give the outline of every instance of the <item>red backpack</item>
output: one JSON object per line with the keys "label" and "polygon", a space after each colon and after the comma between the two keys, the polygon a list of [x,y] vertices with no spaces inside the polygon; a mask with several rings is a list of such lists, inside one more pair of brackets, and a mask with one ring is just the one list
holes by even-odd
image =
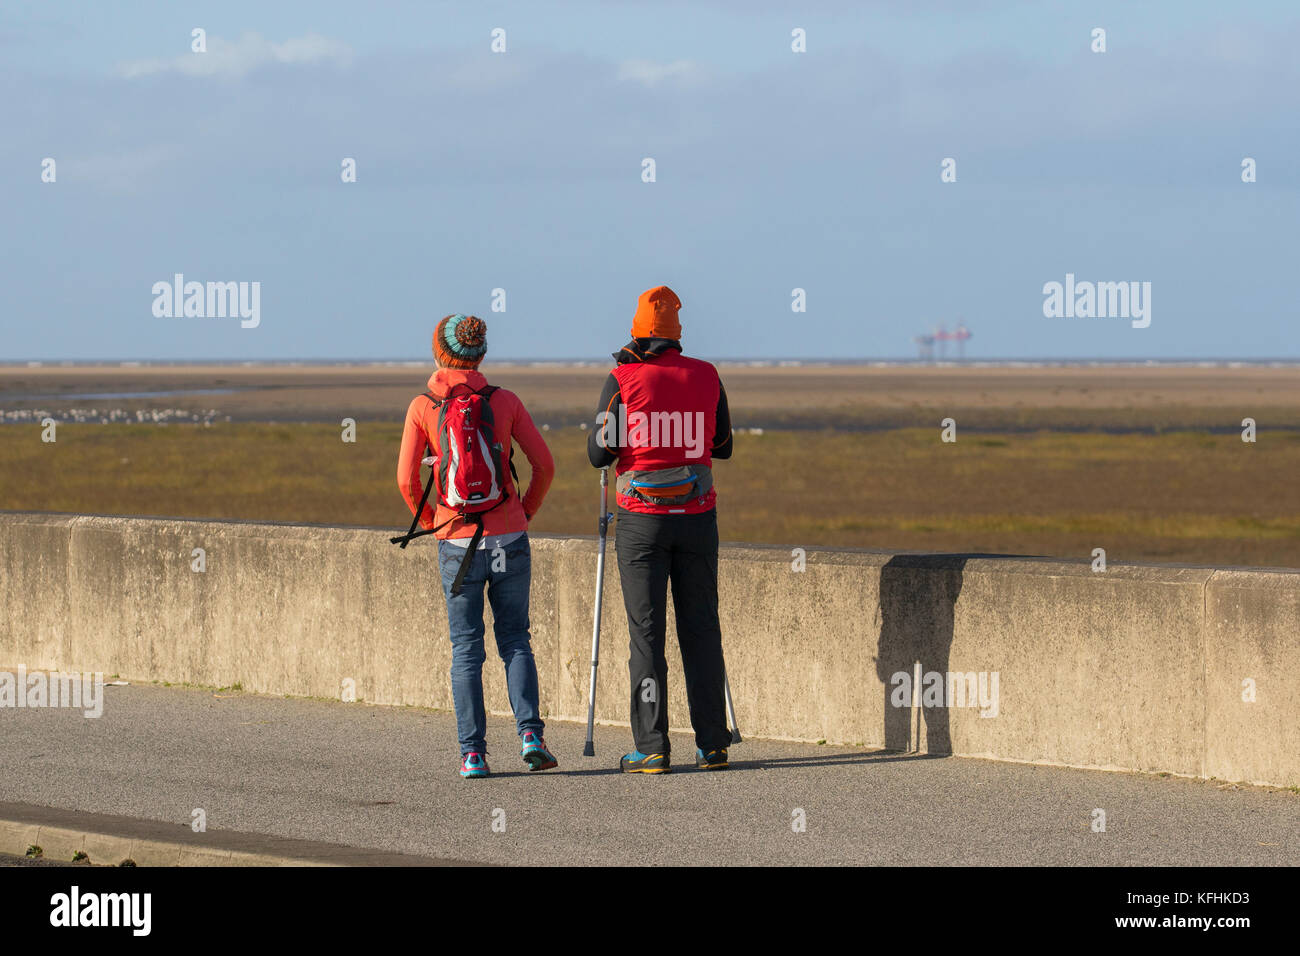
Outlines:
{"label": "red backpack", "polygon": [[488,386],[481,391],[453,392],[440,403],[428,395],[440,408],[437,431],[440,455],[427,457],[421,462],[433,468],[439,499],[444,506],[457,510],[460,517],[484,513],[503,503],[507,498],[502,470],[502,448],[495,435],[494,419],[489,400],[496,387]]}
{"label": "red backpack", "polygon": [[[454,389],[441,402],[428,392],[424,394],[440,409],[437,428],[439,455],[434,455],[428,446],[422,463],[432,468],[408,535],[390,539],[404,548],[413,537],[438,531],[457,517],[475,524],[476,528],[451,589],[452,596],[459,594],[471,560],[483,535],[483,515],[504,503],[508,498],[503,469],[503,449],[496,437],[490,398],[498,387],[488,386],[479,391]],[[431,529],[415,531],[431,492],[436,485],[440,503],[457,512],[453,517]],[[510,470],[517,483],[513,462],[509,461]]]}

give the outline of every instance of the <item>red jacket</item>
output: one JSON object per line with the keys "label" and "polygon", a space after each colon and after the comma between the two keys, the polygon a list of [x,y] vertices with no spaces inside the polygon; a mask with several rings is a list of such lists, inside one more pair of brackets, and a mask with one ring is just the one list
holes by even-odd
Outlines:
{"label": "red jacket", "polygon": [[[540,507],[554,476],[554,462],[548,447],[519,398],[507,389],[499,388],[489,398],[494,423],[494,432],[507,460],[514,441],[518,442],[532,468],[530,483],[521,500],[507,467],[503,479],[508,501],[483,514],[484,535],[497,535],[527,530],[528,520]],[[436,454],[440,453],[437,430],[439,409],[426,395],[414,398],[408,407],[397,471],[398,486],[413,515],[423,492],[419,464],[427,446]],[[425,529],[450,521],[435,534],[438,539],[471,537],[476,526],[457,517],[457,512],[440,504],[432,492],[419,523]],[[478,370],[445,369],[434,372],[428,383],[430,393],[440,399],[460,383],[478,391],[489,384]]]}

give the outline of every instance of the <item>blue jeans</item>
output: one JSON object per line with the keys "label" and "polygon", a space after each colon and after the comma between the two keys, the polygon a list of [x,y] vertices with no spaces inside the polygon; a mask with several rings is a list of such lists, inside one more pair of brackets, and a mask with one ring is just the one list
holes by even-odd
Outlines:
{"label": "blue jeans", "polygon": [[529,604],[531,573],[531,552],[526,533],[499,550],[481,549],[474,552],[459,596],[451,597],[450,590],[467,550],[439,541],[439,561],[443,590],[447,606],[452,652],[451,680],[461,753],[486,752],[486,718],[481,677],[485,658],[484,585],[494,614],[494,630],[498,652],[505,666],[509,696],[520,737],[529,730],[541,734],[545,725],[539,715],[538,677],[530,642]]}

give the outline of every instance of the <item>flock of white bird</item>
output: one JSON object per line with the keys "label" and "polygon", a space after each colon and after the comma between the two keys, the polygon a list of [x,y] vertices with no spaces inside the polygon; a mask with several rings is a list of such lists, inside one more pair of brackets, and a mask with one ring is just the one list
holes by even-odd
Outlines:
{"label": "flock of white bird", "polygon": [[0,424],[39,424],[48,418],[60,423],[136,423],[157,424],[180,423],[198,423],[209,425],[220,418],[230,422],[230,416],[223,416],[215,409],[197,412],[181,409],[150,409],[124,410],[119,408],[109,409],[83,409],[72,408],[56,411],[33,409],[0,410]]}

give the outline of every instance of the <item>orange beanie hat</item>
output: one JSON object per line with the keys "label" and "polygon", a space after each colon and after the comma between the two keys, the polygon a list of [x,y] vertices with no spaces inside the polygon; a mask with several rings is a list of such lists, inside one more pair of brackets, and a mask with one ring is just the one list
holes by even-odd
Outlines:
{"label": "orange beanie hat", "polygon": [[675,293],[667,286],[659,286],[645,292],[638,298],[638,305],[632,325],[631,333],[634,338],[643,338],[656,337],[676,340],[680,338],[681,330],[678,313],[681,307],[681,302]]}

